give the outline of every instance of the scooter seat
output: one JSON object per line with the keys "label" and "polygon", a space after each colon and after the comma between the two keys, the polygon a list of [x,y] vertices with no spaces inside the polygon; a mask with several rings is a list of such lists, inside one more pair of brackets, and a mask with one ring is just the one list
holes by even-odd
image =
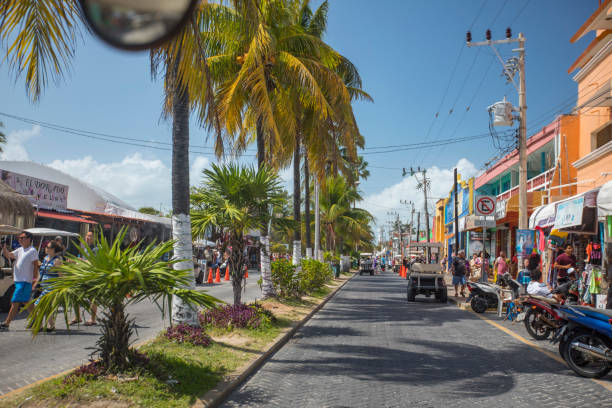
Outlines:
{"label": "scooter seat", "polygon": [[535,295],[528,295],[528,297],[551,304],[558,304],[558,302],[553,298],[548,298],[543,296]]}
{"label": "scooter seat", "polygon": [[[605,320],[612,319],[612,310],[606,309],[599,309],[588,306],[584,306],[572,305],[571,307],[580,311],[587,315],[601,320]],[[608,319],[606,319],[602,316],[607,316]]]}

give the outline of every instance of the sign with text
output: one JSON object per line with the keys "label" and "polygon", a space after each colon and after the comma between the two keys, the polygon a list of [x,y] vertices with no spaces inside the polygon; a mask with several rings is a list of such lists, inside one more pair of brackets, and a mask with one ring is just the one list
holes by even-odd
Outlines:
{"label": "sign with text", "polygon": [[40,209],[61,210],[66,210],[67,204],[68,186],[59,184],[36,178],[4,170],[0,170],[2,180],[6,183],[18,193],[27,196],[31,203]]}
{"label": "sign with text", "polygon": [[478,216],[491,216],[495,214],[496,206],[496,197],[492,196],[477,196],[474,206],[475,208],[474,214]]}
{"label": "sign with text", "polygon": [[554,226],[555,229],[565,228],[580,225],[582,224],[582,219],[584,204],[584,196],[582,196],[577,198],[557,204],[557,209]]}
{"label": "sign with text", "polygon": [[534,247],[534,241],[535,231],[528,229],[522,230],[518,229],[516,235],[516,253],[524,257],[530,256],[533,251]]}

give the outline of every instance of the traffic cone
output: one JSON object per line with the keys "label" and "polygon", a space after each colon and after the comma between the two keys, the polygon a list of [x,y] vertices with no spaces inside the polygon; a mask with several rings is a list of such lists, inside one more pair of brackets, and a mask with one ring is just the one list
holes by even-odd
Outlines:
{"label": "traffic cone", "polygon": [[216,274],[215,279],[215,283],[221,283],[220,276],[220,272],[218,268]]}
{"label": "traffic cone", "polygon": [[230,279],[229,270],[229,266],[227,266],[226,269],[224,280],[227,281],[231,280]]}
{"label": "traffic cone", "polygon": [[245,267],[245,273],[244,277],[247,278],[248,278],[248,268],[246,264]]}
{"label": "traffic cone", "polygon": [[208,284],[212,284],[213,282],[213,275],[212,268],[209,268],[209,272],[207,282]]}

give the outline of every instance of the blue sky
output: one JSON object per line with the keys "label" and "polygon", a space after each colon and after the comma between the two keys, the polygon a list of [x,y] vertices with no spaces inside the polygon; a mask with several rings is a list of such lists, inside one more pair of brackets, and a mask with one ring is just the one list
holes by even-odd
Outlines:
{"label": "blue sky", "polygon": [[[559,114],[571,110],[577,87],[566,70],[592,39],[590,35],[571,45],[569,39],[598,6],[598,0],[464,0],[460,1],[404,0],[371,1],[367,0],[331,0],[326,41],[354,62],[360,71],[365,90],[373,96],[375,103],[355,103],[355,114],[368,147],[416,143],[488,133],[487,107],[505,96],[517,105],[516,90],[501,77],[501,66],[490,49],[465,47],[465,33],[470,27],[475,41],[483,40],[486,28],[491,28],[494,39],[502,39],[509,23],[515,36],[521,31],[526,36],[527,122],[529,133],[536,131]],[[161,119],[161,83],[151,80],[148,53],[130,53],[112,49],[86,34],[78,48],[70,74],[61,83],[48,85],[38,105],[27,100],[23,80],[12,75],[5,64],[0,64],[0,112],[70,127],[125,137],[167,142],[171,141],[171,123]],[[105,189],[136,206],[149,205],[170,209],[170,152],[109,143],[43,128],[0,116],[9,139],[3,159],[27,159],[52,165]],[[372,176],[360,186],[366,199],[364,205],[376,215],[379,223],[388,218],[387,212],[396,211],[406,214],[399,204],[401,198],[423,205],[414,187],[414,179],[402,179],[401,167],[419,166],[431,169],[433,197],[449,192],[453,166],[458,166],[465,176],[474,175],[496,152],[489,137],[441,148],[399,151],[381,154],[364,151]],[[193,179],[213,159],[211,155],[191,155]],[[205,133],[194,121],[191,130],[192,144],[212,146]],[[504,57],[511,56],[513,45],[498,47]],[[284,171],[283,176],[288,180],[292,172]]]}

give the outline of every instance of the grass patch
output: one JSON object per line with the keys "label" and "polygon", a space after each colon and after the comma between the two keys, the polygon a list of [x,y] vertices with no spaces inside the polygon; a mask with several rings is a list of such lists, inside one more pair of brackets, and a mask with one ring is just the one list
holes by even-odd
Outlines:
{"label": "grass patch", "polygon": [[189,407],[219,382],[262,354],[277,337],[294,326],[329,294],[346,279],[334,281],[307,297],[287,300],[273,299],[262,301],[262,305],[273,312],[276,318],[272,324],[253,329],[246,328],[234,329],[206,327],[206,333],[214,340],[209,347],[202,347],[184,343],[180,344],[167,339],[162,335],[138,349],[150,358],[148,369],[116,376],[92,378],[78,377],[67,383],[61,377],[50,380],[9,398],[0,399],[0,408],[17,406],[30,408],[91,406],[96,407],[130,407],[135,406],[158,407]]}

